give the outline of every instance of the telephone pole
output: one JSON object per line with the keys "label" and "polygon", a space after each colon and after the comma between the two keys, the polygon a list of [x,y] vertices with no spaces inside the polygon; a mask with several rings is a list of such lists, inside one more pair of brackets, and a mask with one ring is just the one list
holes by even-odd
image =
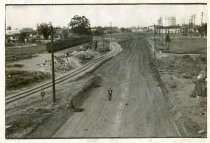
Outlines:
{"label": "telephone pole", "polygon": [[55,94],[55,81],[54,66],[54,58],[53,43],[53,27],[50,21],[51,36],[51,57],[52,71],[52,84],[53,98],[53,103],[57,102],[56,101]]}
{"label": "telephone pole", "polygon": [[194,25],[193,30],[195,36],[195,29],[196,23],[195,25],[196,14],[194,14]]}
{"label": "telephone pole", "polygon": [[110,42],[112,38],[112,23],[110,21]]}
{"label": "telephone pole", "polygon": [[103,50],[104,48],[104,33],[102,36],[103,40],[102,38],[103,42]]}
{"label": "telephone pole", "polygon": [[162,47],[164,44],[164,33],[163,26],[161,30],[162,32]]}
{"label": "telephone pole", "polygon": [[156,44],[155,46],[156,38],[155,40],[156,36],[155,25],[154,23],[154,61],[156,58]]}
{"label": "telephone pole", "polygon": [[203,11],[201,14],[201,27],[203,23]]}

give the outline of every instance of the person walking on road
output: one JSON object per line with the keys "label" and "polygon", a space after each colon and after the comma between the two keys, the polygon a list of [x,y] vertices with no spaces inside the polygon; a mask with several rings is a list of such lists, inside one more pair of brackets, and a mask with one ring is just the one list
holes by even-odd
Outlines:
{"label": "person walking on road", "polygon": [[42,101],[44,97],[46,93],[44,93],[46,92],[42,90],[40,93],[40,94],[42,98]]}
{"label": "person walking on road", "polygon": [[111,88],[109,88],[108,93],[108,100],[110,101],[112,98],[112,92],[113,92]]}
{"label": "person walking on road", "polygon": [[70,102],[70,109],[73,110],[75,109],[75,105],[73,101],[73,99],[71,99]]}

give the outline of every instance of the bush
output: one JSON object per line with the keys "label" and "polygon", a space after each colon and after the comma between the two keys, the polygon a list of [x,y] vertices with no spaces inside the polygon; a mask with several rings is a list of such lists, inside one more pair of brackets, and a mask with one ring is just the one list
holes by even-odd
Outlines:
{"label": "bush", "polygon": [[50,75],[42,72],[32,72],[16,70],[8,70],[10,71],[6,71],[6,89],[15,89],[26,86],[34,82],[38,82],[42,80],[46,79],[50,77]]}
{"label": "bush", "polygon": [[85,52],[81,52],[77,55],[77,59],[78,58],[81,60],[89,60],[93,58],[93,55],[90,54]]}
{"label": "bush", "polygon": [[5,67],[10,68],[14,67],[21,68],[25,65],[19,64],[15,64],[13,65],[8,65]]}
{"label": "bush", "polygon": [[105,53],[110,51],[110,47],[108,46],[104,46],[106,47],[102,47],[98,48],[98,51],[101,53]]}

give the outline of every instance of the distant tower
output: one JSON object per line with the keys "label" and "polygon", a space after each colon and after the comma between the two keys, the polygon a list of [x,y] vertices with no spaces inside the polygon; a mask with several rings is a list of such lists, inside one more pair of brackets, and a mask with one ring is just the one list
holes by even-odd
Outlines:
{"label": "distant tower", "polygon": [[190,25],[193,26],[193,15],[191,15],[191,21]]}
{"label": "distant tower", "polygon": [[164,20],[163,25],[166,26],[172,26],[176,25],[176,17],[165,17]]}
{"label": "distant tower", "polygon": [[194,26],[195,28],[195,24],[196,14],[193,15],[194,21]]}

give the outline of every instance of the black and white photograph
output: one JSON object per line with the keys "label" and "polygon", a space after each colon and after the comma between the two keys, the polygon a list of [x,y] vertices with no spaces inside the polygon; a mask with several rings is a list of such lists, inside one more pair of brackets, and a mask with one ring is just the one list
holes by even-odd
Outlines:
{"label": "black and white photograph", "polygon": [[149,138],[207,138],[207,26],[208,16],[207,3],[85,3],[83,4],[5,4],[5,38],[0,40],[5,40],[5,131],[5,139],[66,139]]}

